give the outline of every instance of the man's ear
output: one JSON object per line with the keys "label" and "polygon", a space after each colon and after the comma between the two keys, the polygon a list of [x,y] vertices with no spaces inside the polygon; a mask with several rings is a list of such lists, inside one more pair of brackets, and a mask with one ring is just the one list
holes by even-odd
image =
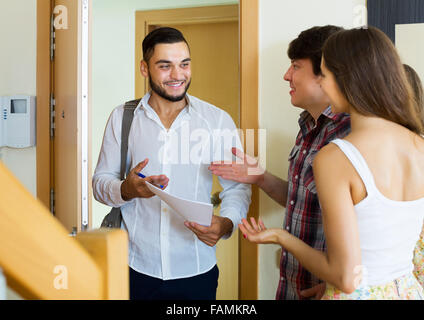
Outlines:
{"label": "man's ear", "polygon": [[319,85],[320,85],[322,78],[322,74],[317,74],[319,75],[314,75],[316,80]]}
{"label": "man's ear", "polygon": [[140,71],[143,77],[148,78],[148,65],[146,61],[144,60],[142,60],[140,64]]}

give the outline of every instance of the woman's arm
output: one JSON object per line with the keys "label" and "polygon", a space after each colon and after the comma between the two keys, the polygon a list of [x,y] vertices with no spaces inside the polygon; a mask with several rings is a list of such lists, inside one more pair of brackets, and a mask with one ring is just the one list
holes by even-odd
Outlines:
{"label": "woman's arm", "polygon": [[359,238],[356,217],[350,191],[350,177],[355,174],[354,169],[336,145],[329,145],[319,152],[314,161],[314,177],[321,205],[324,229],[327,246],[327,252],[322,252],[311,247],[286,231],[281,229],[266,229],[261,221],[258,226],[254,220],[249,224],[245,219],[240,229],[250,241],[260,243],[278,243],[287,250],[298,260],[300,264],[320,279],[330,283],[345,292],[350,293],[354,291],[359,282],[358,268],[361,264]]}

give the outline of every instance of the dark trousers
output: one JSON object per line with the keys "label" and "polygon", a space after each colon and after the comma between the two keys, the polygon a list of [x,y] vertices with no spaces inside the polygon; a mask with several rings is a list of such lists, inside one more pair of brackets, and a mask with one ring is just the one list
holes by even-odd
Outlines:
{"label": "dark trousers", "polygon": [[130,268],[129,279],[130,277],[130,299],[133,300],[216,300],[216,293],[218,282],[219,271],[216,264],[210,271],[193,277],[171,280],[163,280],[156,278],[137,272]]}

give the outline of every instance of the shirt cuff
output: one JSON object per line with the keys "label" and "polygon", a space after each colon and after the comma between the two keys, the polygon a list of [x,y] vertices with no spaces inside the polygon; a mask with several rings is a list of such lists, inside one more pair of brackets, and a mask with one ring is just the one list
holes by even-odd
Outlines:
{"label": "shirt cuff", "polygon": [[241,222],[240,216],[239,213],[234,210],[228,210],[224,213],[220,212],[220,216],[223,217],[227,218],[231,220],[233,224],[233,228],[231,231],[226,234],[222,236],[222,239],[227,239],[231,237],[233,233],[237,230],[238,226]]}
{"label": "shirt cuff", "polygon": [[121,186],[124,181],[115,181],[111,182],[110,191],[111,192],[110,197],[113,203],[113,206],[116,207],[120,207],[128,202],[124,200],[123,201],[121,194]]}

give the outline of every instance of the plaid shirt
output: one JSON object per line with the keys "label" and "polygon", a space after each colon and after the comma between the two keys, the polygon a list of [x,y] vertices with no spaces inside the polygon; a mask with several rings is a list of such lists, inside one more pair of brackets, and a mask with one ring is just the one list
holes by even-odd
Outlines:
{"label": "plaid shirt", "polygon": [[[321,210],[317,194],[312,168],[313,159],[318,151],[332,140],[345,137],[350,131],[350,117],[346,114],[333,114],[329,106],[319,117],[316,126],[313,117],[306,111],[301,113],[299,121],[300,130],[296,139],[296,143],[289,156],[288,191],[284,228],[289,232],[310,246],[321,251],[325,251],[326,247],[321,214]],[[276,299],[283,300],[302,299],[300,291],[317,285],[321,281],[301,266],[294,256],[282,248],[280,264],[280,279]]]}

